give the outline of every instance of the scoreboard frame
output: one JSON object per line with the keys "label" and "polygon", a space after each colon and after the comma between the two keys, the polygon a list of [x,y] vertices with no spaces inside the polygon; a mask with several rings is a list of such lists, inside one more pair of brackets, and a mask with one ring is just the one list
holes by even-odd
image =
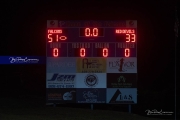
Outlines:
{"label": "scoreboard frame", "polygon": [[108,21],[96,21],[92,20],[86,21],[67,21],[51,20],[47,20],[46,43],[46,103],[96,103],[119,104],[137,104],[137,20]]}

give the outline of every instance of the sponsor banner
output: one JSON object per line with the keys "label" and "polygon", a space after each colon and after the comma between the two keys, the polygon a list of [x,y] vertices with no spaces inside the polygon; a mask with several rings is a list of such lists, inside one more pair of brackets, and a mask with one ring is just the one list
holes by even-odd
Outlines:
{"label": "sponsor banner", "polygon": [[114,104],[136,104],[137,102],[137,88],[107,88],[107,94],[106,96],[107,100],[106,98],[107,103]]}
{"label": "sponsor banner", "polygon": [[0,64],[45,64],[46,58],[41,56],[0,56]]}
{"label": "sponsor banner", "polygon": [[47,57],[47,73],[58,73],[56,72],[61,73],[76,73],[76,58],[72,57],[73,58],[63,57],[57,57],[59,58],[51,57]]}
{"label": "sponsor banner", "polygon": [[90,88],[82,89],[84,88],[80,88],[76,90],[78,91],[77,92],[76,97],[77,103],[106,103],[106,88],[97,88],[99,89],[95,88]]}
{"label": "sponsor banner", "polygon": [[72,74],[68,73],[70,74],[58,73],[47,73],[46,76],[47,74],[46,80],[47,78],[46,84],[46,88],[75,88],[76,78],[76,74],[74,73],[75,74],[71,73]]}
{"label": "sponsor banner", "polygon": [[118,58],[116,57],[117,58],[113,57],[111,58],[107,58],[107,73],[137,73],[137,58],[135,57],[127,57],[129,58],[121,57]]}
{"label": "sponsor banner", "polygon": [[107,73],[107,88],[136,88],[137,86],[137,74],[135,73]]}
{"label": "sponsor banner", "polygon": [[[115,21],[101,21],[89,20],[87,21],[59,21],[59,27],[64,28],[69,28],[73,27],[71,28],[88,27],[90,26],[95,27],[106,27],[110,28],[109,27],[111,28],[124,27],[122,28],[127,27],[132,27],[130,26],[134,27],[135,26],[129,25],[128,21],[123,20],[119,21],[121,20]],[[131,20],[132,22],[136,20]]]}
{"label": "sponsor banner", "polygon": [[106,73],[77,73],[76,76],[76,82],[77,80],[76,84],[76,88],[106,88]]}
{"label": "sponsor banner", "polygon": [[75,103],[76,101],[76,89],[67,88],[59,89],[53,88],[50,88],[46,89],[46,99],[47,103],[52,103],[50,102],[57,103],[67,103],[65,102],[70,103]]}
{"label": "sponsor banner", "polygon": [[77,58],[77,72],[80,73],[105,73],[106,71],[106,58]]}

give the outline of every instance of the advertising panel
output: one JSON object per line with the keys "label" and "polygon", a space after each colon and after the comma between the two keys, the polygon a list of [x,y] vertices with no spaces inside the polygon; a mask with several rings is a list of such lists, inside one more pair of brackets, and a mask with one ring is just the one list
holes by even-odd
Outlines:
{"label": "advertising panel", "polygon": [[107,73],[137,73],[137,58],[135,57],[129,57],[127,58],[121,57],[117,58],[107,58]]}
{"label": "advertising panel", "polygon": [[72,57],[73,58],[60,57],[56,58],[52,57],[48,57],[47,60],[47,73],[57,73],[55,72],[64,73],[76,73],[76,58]]}
{"label": "advertising panel", "polygon": [[107,96],[106,94],[107,100],[106,98],[107,103],[114,104],[136,104],[137,102],[137,88],[107,88]]}
{"label": "advertising panel", "polygon": [[77,72],[80,73],[105,73],[106,71],[106,59],[104,58],[77,58]]}
{"label": "advertising panel", "polygon": [[107,88],[136,88],[137,86],[137,74],[135,73],[107,73]]}
{"label": "advertising panel", "polygon": [[46,83],[46,88],[75,88],[76,86],[75,87],[76,79],[76,74],[71,73],[67,74],[63,73],[47,73],[46,76],[47,74],[46,80],[47,78]]}
{"label": "advertising panel", "polygon": [[46,97],[47,103],[66,103],[64,102],[71,103],[75,103],[76,101],[76,89],[66,88],[61,88],[63,89],[59,88],[60,89],[53,88],[50,88],[46,89]]}
{"label": "advertising panel", "polygon": [[84,88],[81,88],[77,89],[77,95],[76,93],[77,97],[76,95],[77,101],[77,103],[106,103],[106,89],[104,88],[90,88],[82,89]]}
{"label": "advertising panel", "polygon": [[76,84],[76,88],[106,88],[106,73],[77,73],[76,76],[77,74],[76,81],[77,81]]}

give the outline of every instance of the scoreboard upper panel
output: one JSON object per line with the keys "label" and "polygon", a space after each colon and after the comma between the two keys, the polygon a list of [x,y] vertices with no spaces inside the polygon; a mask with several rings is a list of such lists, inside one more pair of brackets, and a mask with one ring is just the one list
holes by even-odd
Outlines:
{"label": "scoreboard upper panel", "polygon": [[52,20],[48,20],[47,23],[47,57],[136,57],[137,39],[137,21],[133,20],[119,21],[64,21]]}

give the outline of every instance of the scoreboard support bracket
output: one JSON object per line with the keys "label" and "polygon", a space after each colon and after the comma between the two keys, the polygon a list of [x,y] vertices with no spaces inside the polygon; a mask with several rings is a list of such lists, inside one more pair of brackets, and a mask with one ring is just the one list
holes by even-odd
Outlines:
{"label": "scoreboard support bracket", "polygon": [[129,113],[131,113],[131,103],[130,105],[129,103],[128,108]]}
{"label": "scoreboard support bracket", "polygon": [[93,110],[93,104],[91,104],[91,110]]}

